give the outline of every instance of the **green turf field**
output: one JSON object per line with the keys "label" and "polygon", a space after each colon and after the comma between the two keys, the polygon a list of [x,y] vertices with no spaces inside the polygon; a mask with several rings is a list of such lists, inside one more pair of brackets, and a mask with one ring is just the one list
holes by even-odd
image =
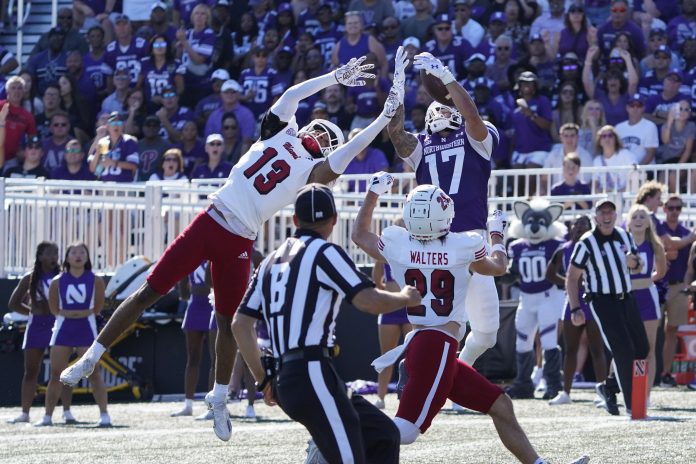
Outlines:
{"label": "green turf field", "polygon": [[[169,418],[169,414],[181,406],[177,403],[130,403],[110,405],[110,412],[115,426],[109,429],[94,428],[98,415],[96,406],[75,406],[72,411],[81,423],[70,426],[61,424],[61,408],[57,408],[53,427],[45,428],[7,424],[4,419],[16,416],[19,408],[0,408],[0,463],[70,463],[75,464],[144,463],[304,463],[307,433],[301,426],[290,421],[278,407],[270,408],[260,403],[256,406],[257,420],[241,419],[246,403],[234,403],[229,406],[233,416],[233,436],[229,443],[220,442],[212,432],[212,423],[195,421],[190,417]],[[541,400],[514,401],[518,418],[539,453],[554,463],[562,463],[582,454],[589,454],[592,463],[696,463],[696,393],[680,387],[676,389],[655,388],[652,396],[651,421],[631,421],[625,416],[613,417],[592,405],[593,391],[573,391],[574,405],[551,407]],[[414,444],[402,447],[401,462],[408,463],[509,463],[516,462],[499,441],[488,416],[464,413],[458,414],[445,409],[435,420],[431,429]],[[387,413],[392,416],[397,405],[396,396],[387,397]],[[44,412],[35,406],[31,413],[32,420],[38,420]],[[203,402],[195,402],[194,415],[204,412]]]}

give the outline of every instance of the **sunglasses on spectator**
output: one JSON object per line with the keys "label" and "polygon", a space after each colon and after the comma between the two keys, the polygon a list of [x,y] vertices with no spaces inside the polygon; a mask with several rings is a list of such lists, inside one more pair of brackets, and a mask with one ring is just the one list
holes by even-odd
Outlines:
{"label": "sunglasses on spectator", "polygon": [[166,48],[167,46],[166,42],[162,42],[161,41],[157,42],[154,42],[152,46],[154,48]]}
{"label": "sunglasses on spectator", "polygon": [[54,123],[53,122],[52,127],[67,127],[68,125],[67,121],[62,123]]}
{"label": "sunglasses on spectator", "polygon": [[508,51],[510,50],[510,46],[499,46],[495,48],[497,49],[495,50],[502,51]]}
{"label": "sunglasses on spectator", "polygon": [[178,162],[178,158],[174,157],[166,157],[162,160],[165,161],[173,161]]}
{"label": "sunglasses on spectator", "polygon": [[679,108],[680,112],[682,112],[687,113],[692,111],[691,108],[687,107],[685,108],[681,107],[683,108]]}
{"label": "sunglasses on spectator", "polygon": [[627,8],[623,7],[613,7],[612,9],[611,7],[611,12],[614,13],[625,13],[627,10]]}
{"label": "sunglasses on spectator", "polygon": [[65,151],[66,154],[77,154],[81,153],[81,149],[79,148],[67,148]]}
{"label": "sunglasses on spectator", "polygon": [[167,92],[163,94],[164,99],[165,98],[169,98],[176,97],[176,93],[172,92]]}
{"label": "sunglasses on spectator", "polygon": [[111,126],[123,126],[123,121],[110,121],[109,124]]}
{"label": "sunglasses on spectator", "polygon": [[208,145],[213,146],[221,146],[222,144],[221,142],[217,141],[213,141],[209,143],[208,144]]}
{"label": "sunglasses on spectator", "polygon": [[438,31],[449,31],[452,29],[448,26],[442,26],[435,29]]}
{"label": "sunglasses on spectator", "polygon": [[574,5],[568,9],[569,14],[570,13],[584,13],[584,9],[581,7]]}
{"label": "sunglasses on spectator", "polygon": [[226,130],[230,130],[237,129],[238,126],[236,125],[226,125],[222,127],[224,128],[222,129]]}
{"label": "sunglasses on spectator", "polygon": [[682,206],[681,205],[677,206],[669,206],[669,205],[665,208],[669,211],[680,211],[682,210]]}
{"label": "sunglasses on spectator", "polygon": [[600,135],[600,138],[606,139],[610,138],[614,138],[612,137],[616,136],[612,133],[604,133]]}
{"label": "sunglasses on spectator", "polygon": [[566,65],[563,65],[562,69],[565,71],[573,71],[578,69],[578,65],[574,64],[570,64]]}

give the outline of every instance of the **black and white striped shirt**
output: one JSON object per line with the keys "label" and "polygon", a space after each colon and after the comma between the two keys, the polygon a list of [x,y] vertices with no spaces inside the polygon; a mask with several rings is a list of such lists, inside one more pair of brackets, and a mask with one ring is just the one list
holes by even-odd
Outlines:
{"label": "black and white striped shirt", "polygon": [[585,270],[585,288],[588,293],[615,295],[631,291],[631,282],[626,261],[626,253],[630,252],[637,253],[636,245],[630,233],[619,227],[615,227],[614,232],[609,236],[602,235],[598,228],[584,234],[576,244],[569,262],[577,267]]}
{"label": "black and white striped shirt", "polygon": [[239,310],[244,314],[266,321],[274,355],[277,359],[288,350],[312,346],[332,347],[335,322],[343,299],[351,300],[354,295],[365,288],[373,287],[374,283],[356,268],[355,264],[339,246],[328,242],[312,231],[298,230],[294,237],[288,239],[275,251],[268,256],[259,267],[250,283]]}

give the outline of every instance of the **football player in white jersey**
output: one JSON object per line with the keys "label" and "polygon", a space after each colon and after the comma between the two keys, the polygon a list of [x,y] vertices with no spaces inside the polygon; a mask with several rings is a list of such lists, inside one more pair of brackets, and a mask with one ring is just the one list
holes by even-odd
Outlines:
{"label": "football player in white jersey", "polygon": [[[523,463],[538,464],[546,462],[537,454],[516,420],[511,400],[503,391],[458,358],[456,352],[467,325],[464,304],[471,279],[471,272],[492,276],[505,274],[507,257],[503,244],[504,214],[497,210],[488,217],[487,225],[491,240],[492,256],[487,256],[487,240],[476,232],[449,232],[455,210],[453,201],[443,190],[433,185],[422,185],[409,192],[403,214],[406,229],[390,225],[378,236],[369,230],[379,195],[390,191],[393,179],[390,174],[381,172],[374,175],[364,202],[359,211],[352,234],[353,241],[376,260],[388,262],[392,268],[394,277],[401,286],[414,285],[423,297],[421,305],[407,308],[410,321],[414,328],[403,344],[372,362],[377,370],[392,363],[406,350],[406,364],[409,374],[394,421],[401,432],[401,444],[412,444],[421,433],[425,432],[448,398],[465,407],[491,416],[503,444]],[[588,462],[584,456],[575,462]]]}
{"label": "football player in white jersey", "polygon": [[404,70],[408,62],[406,53],[401,47],[397,50],[393,84],[381,114],[357,136],[344,145],[341,129],[326,120],[315,120],[299,131],[294,116],[300,101],[337,82],[347,86],[361,86],[374,75],[366,72],[373,65],[363,65],[364,57],[355,59],[331,72],[290,87],[266,113],[261,124],[261,136],[233,168],[225,185],[211,196],[212,203],[172,242],[158,262],[144,284],[118,307],[92,346],[76,363],[61,373],[61,382],[72,386],[91,373],[106,349],[149,307],[204,260],[210,260],[218,331],[216,342],[215,383],[213,390],[206,395],[206,401],[214,416],[213,430],[221,440],[228,441],[231,436],[231,423],[226,405],[229,380],[231,373],[237,348],[231,329],[232,318],[244,294],[249,277],[253,243],[262,224],[283,207],[291,203],[302,186],[309,182],[329,183],[338,177],[357,153],[363,150],[386,125],[403,101],[405,76]]}

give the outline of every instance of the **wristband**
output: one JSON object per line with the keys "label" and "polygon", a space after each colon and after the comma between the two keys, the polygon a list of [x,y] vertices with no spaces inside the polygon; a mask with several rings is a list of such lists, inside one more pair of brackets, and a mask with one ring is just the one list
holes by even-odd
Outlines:
{"label": "wristband", "polygon": [[491,237],[496,236],[501,238],[501,240],[504,239],[504,235],[502,232],[498,231],[492,231],[488,233]]}
{"label": "wristband", "polygon": [[506,249],[505,249],[504,245],[500,244],[495,244],[491,246],[492,252],[499,251],[501,252],[507,257]]}
{"label": "wristband", "polygon": [[575,308],[574,308],[570,310],[570,314],[572,315],[577,312],[580,311],[581,311],[581,307],[577,307]]}

